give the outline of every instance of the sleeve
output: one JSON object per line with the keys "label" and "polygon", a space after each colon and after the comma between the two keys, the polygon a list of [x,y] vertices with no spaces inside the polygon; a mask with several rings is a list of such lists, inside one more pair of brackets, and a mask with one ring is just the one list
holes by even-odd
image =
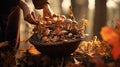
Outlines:
{"label": "sleeve", "polygon": [[30,15],[30,10],[27,4],[24,0],[20,0],[18,4],[18,6],[23,10],[23,14],[25,18],[29,13]]}
{"label": "sleeve", "polygon": [[38,9],[42,9],[45,4],[49,4],[48,0],[32,0],[33,3],[35,8]]}

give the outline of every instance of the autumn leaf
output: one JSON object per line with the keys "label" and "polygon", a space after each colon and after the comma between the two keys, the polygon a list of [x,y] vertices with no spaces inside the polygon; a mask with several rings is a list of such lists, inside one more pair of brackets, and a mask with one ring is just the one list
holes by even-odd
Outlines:
{"label": "autumn leaf", "polygon": [[[106,26],[104,28],[103,26],[100,33],[104,41],[105,41],[112,45],[115,43],[118,43],[120,39],[120,38],[119,34],[115,32],[113,28]],[[114,46],[115,46],[115,45],[114,44]]]}
{"label": "autumn leaf", "polygon": [[[114,59],[117,60],[120,55],[120,46],[116,47],[113,47],[112,52],[111,52]],[[120,44],[119,43],[119,45],[120,45]]]}
{"label": "autumn leaf", "polygon": [[113,47],[112,50],[112,52],[111,52],[113,56],[113,58],[116,60],[120,55],[120,51],[119,53],[120,49],[120,37],[119,33],[115,32],[113,28],[106,26],[104,28],[103,26],[100,33],[104,41],[105,41],[110,45]]}
{"label": "autumn leaf", "polygon": [[30,46],[28,49],[29,53],[34,54],[32,55],[37,55],[41,53],[34,47],[36,46]]}

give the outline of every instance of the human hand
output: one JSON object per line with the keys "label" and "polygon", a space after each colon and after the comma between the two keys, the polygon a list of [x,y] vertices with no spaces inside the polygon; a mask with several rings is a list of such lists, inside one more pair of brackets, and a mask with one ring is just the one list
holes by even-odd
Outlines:
{"label": "human hand", "polygon": [[54,14],[49,5],[50,4],[45,4],[43,7],[43,15],[44,19],[47,15],[47,17],[52,17],[53,13]]}
{"label": "human hand", "polygon": [[24,19],[25,20],[31,24],[38,25],[39,24],[36,20],[35,16],[33,12],[32,11],[30,15],[30,13],[25,16]]}

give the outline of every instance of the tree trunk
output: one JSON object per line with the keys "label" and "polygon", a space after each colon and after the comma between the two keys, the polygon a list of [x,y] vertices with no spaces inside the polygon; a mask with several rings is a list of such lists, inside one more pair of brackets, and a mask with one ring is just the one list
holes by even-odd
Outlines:
{"label": "tree trunk", "polygon": [[100,33],[101,27],[103,27],[106,23],[107,18],[106,20],[107,16],[107,11],[106,4],[107,0],[95,0],[95,11],[94,22],[93,31],[93,35],[97,35],[100,40],[101,38]]}
{"label": "tree trunk", "polygon": [[73,9],[73,13],[77,21],[79,21],[83,18],[87,18],[88,8],[88,0],[71,0],[72,7]]}

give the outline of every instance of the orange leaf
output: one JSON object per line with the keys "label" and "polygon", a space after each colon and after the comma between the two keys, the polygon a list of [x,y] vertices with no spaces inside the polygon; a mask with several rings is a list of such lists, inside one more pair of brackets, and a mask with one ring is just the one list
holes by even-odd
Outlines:
{"label": "orange leaf", "polygon": [[112,51],[112,55],[115,60],[118,59],[119,55],[120,57],[120,46],[118,47],[113,47]]}
{"label": "orange leaf", "polygon": [[34,47],[36,46],[30,46],[28,49],[28,50],[31,54],[36,55],[40,54],[40,52]]}
{"label": "orange leaf", "polygon": [[118,43],[120,38],[119,34],[114,31],[115,30],[110,27],[106,26],[104,28],[103,26],[100,33],[104,41],[108,42],[110,44]]}
{"label": "orange leaf", "polygon": [[109,46],[110,44],[113,48],[112,49],[112,53],[113,57],[115,60],[118,59],[119,55],[120,57],[120,36],[117,32],[113,31],[115,30],[110,27],[106,26],[102,28],[100,33],[104,41],[107,41],[105,42],[109,43]]}

